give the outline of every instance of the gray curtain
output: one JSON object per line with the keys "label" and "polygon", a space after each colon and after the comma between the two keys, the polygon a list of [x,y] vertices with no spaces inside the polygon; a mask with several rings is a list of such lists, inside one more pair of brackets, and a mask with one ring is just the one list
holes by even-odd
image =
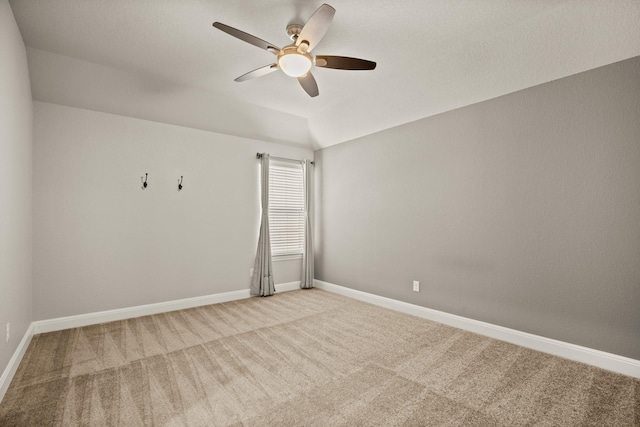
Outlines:
{"label": "gray curtain", "polygon": [[264,153],[261,158],[261,220],[260,231],[257,250],[255,261],[250,294],[256,296],[269,296],[274,294],[275,290],[272,272],[272,263],[270,238],[268,212],[269,200],[269,154]]}
{"label": "gray curtain", "polygon": [[303,167],[304,180],[304,218],[305,224],[304,249],[302,263],[302,275],[300,287],[304,289],[312,288],[314,285],[314,262],[311,213],[312,207],[313,184],[312,181],[313,171],[311,161],[306,160]]}

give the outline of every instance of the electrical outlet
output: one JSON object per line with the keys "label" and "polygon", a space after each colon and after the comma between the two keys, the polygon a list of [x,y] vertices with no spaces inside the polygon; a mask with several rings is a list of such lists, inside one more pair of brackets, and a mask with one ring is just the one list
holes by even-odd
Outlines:
{"label": "electrical outlet", "polygon": [[413,291],[415,292],[419,292],[420,290],[420,282],[414,280],[413,283]]}
{"label": "electrical outlet", "polygon": [[250,268],[250,274],[249,278],[250,277],[252,278],[253,276],[254,268]]}
{"label": "electrical outlet", "polygon": [[9,343],[10,337],[10,323],[8,323],[7,322],[5,330],[6,328],[5,342],[8,343]]}

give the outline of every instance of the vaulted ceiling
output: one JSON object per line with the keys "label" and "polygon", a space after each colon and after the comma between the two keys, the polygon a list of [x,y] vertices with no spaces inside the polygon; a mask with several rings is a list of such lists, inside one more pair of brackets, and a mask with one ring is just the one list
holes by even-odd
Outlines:
{"label": "vaulted ceiling", "polygon": [[193,0],[12,0],[11,5],[26,45],[34,99],[262,140],[316,148],[325,147],[411,121],[495,97],[628,58],[640,55],[640,0],[358,0],[328,0],[336,10],[332,26],[313,54],[353,56],[377,61],[378,67],[373,71],[345,71],[313,68],[320,92],[317,98],[309,98],[295,80],[279,72],[238,84],[233,79],[249,71],[274,62],[273,54],[245,43],[211,27],[217,20],[280,46],[290,43],[284,28],[291,23],[303,24],[322,3],[299,0],[237,0],[233,1]]}

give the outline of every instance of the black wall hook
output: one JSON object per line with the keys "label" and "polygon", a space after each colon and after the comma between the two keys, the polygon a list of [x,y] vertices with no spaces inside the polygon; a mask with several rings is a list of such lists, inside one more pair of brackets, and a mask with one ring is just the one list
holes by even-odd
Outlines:
{"label": "black wall hook", "polygon": [[181,191],[183,188],[182,182],[183,178],[183,176],[181,176],[178,184],[178,191]]}
{"label": "black wall hook", "polygon": [[142,188],[143,190],[147,188],[148,184],[147,182],[148,174],[149,173],[145,173],[144,181],[141,176],[142,186]]}

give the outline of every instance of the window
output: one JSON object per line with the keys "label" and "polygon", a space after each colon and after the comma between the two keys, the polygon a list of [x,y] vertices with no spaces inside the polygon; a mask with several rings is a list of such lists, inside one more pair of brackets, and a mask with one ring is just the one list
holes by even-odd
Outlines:
{"label": "window", "polygon": [[304,205],[303,172],[301,164],[279,162],[272,159],[270,163],[269,190],[269,218],[272,258],[280,257],[301,256],[304,248]]}

